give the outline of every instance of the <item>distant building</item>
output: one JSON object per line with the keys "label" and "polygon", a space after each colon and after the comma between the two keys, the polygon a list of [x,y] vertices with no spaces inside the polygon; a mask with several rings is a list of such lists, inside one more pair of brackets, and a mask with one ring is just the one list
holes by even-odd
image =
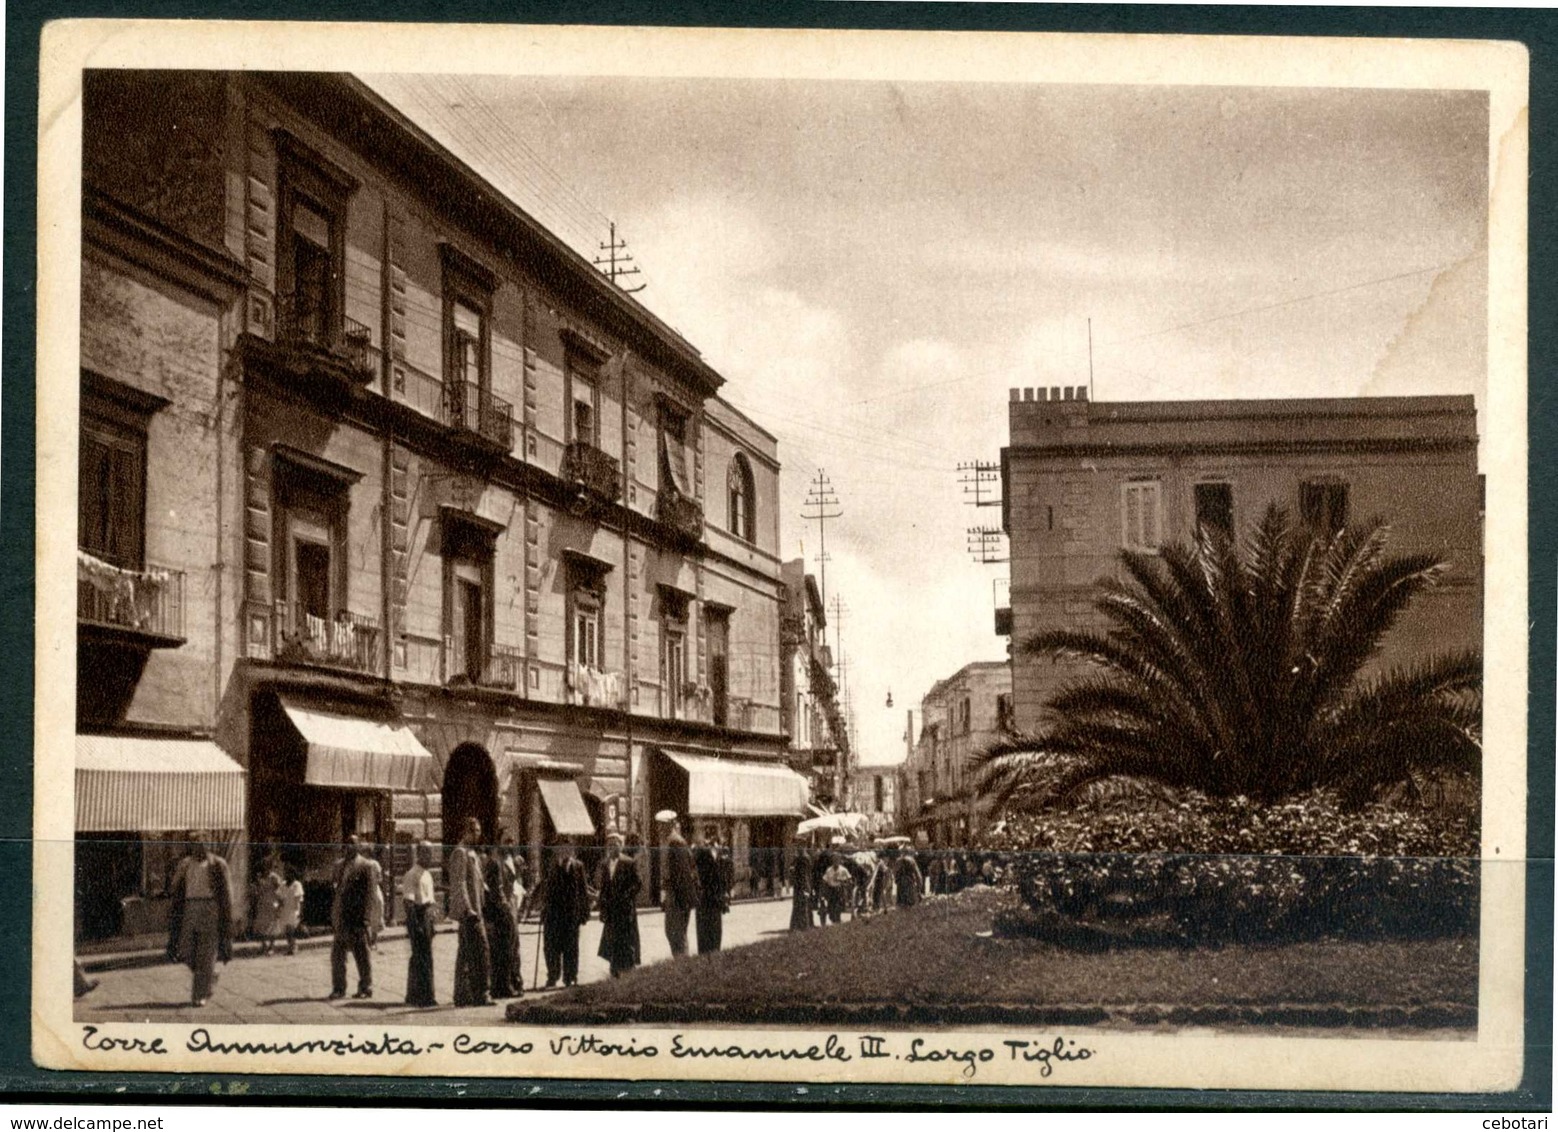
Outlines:
{"label": "distant building", "polygon": [[920,730],[900,771],[904,796],[899,811],[899,827],[924,830],[934,844],[941,846],[962,846],[979,833],[981,813],[973,798],[977,781],[969,759],[1010,733],[1012,720],[1011,667],[1006,661],[972,662],[933,686],[922,700]]}
{"label": "distant building", "polygon": [[852,775],[850,810],[868,815],[871,821],[871,831],[879,835],[890,832],[897,828],[897,789],[898,767],[885,765],[855,766]]}
{"label": "distant building", "polygon": [[784,591],[781,619],[781,726],[790,738],[790,766],[810,779],[812,801],[825,806],[842,805],[846,797],[851,754],[848,734],[838,700],[838,687],[831,674],[832,656],[826,641],[826,616],[815,576],[805,572],[802,558],[784,563],[781,569]]}
{"label": "distant building", "polygon": [[[1010,609],[997,610],[997,632],[1012,635],[1014,646],[1044,629],[1100,627],[1093,583],[1116,570],[1122,548],[1151,552],[1168,542],[1188,542],[1199,525],[1242,532],[1275,501],[1311,527],[1328,530],[1377,516],[1392,524],[1392,553],[1432,552],[1450,563],[1444,582],[1413,605],[1387,638],[1381,662],[1410,660],[1446,650],[1480,646],[1482,638],[1481,498],[1474,403],[1471,396],[1095,403],[1088,401],[1085,388],[1011,390],[1009,446],[1002,453],[1004,527],[1010,537]],[[1074,668],[1013,649],[1014,723],[1022,731],[1036,728],[1047,700]]]}

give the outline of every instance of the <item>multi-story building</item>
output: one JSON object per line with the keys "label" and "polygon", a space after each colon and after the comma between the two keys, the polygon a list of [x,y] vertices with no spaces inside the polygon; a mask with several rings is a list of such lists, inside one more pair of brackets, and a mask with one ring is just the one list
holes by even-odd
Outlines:
{"label": "multi-story building", "polygon": [[852,770],[851,809],[870,818],[870,831],[878,835],[890,833],[897,828],[898,808],[897,801],[898,767],[889,765],[858,765]]}
{"label": "multi-story building", "polygon": [[[1020,643],[1044,628],[1099,628],[1093,583],[1115,571],[1121,549],[1151,552],[1170,542],[1190,542],[1198,526],[1243,532],[1274,502],[1311,527],[1331,532],[1353,521],[1382,517],[1392,528],[1391,552],[1437,554],[1449,564],[1443,581],[1413,604],[1388,636],[1379,661],[1388,664],[1482,644],[1481,480],[1478,474],[1474,402],[1471,396],[1375,397],[1324,399],[1097,403],[1081,388],[1010,390],[1010,445],[1002,451],[1003,522],[1010,539],[1010,611],[998,611],[997,625]],[[1013,649],[1015,721],[1021,731],[1037,727],[1044,704],[1075,667],[1029,654]]]}
{"label": "multi-story building", "polygon": [[345,75],[88,72],[85,83],[78,846],[100,839],[106,847],[79,857],[92,934],[118,929],[120,901],[156,902],[167,862],[154,845],[192,825],[226,830],[238,877],[273,848],[311,883],[309,916],[325,913],[323,879],[345,833],[401,848],[420,838],[452,842],[466,817],[532,848],[566,835],[593,845],[611,828],[652,841],[658,809],[722,825],[743,873],[752,844],[777,844],[805,808],[807,781],[786,767],[781,711],[778,471],[775,438],[718,397],[723,380],[694,348],[361,83]]}
{"label": "multi-story building", "polygon": [[842,804],[847,795],[846,783],[850,764],[850,743],[838,700],[838,685],[831,674],[832,656],[826,641],[826,616],[815,576],[805,572],[803,560],[795,559],[783,564],[784,602],[782,613],[782,727],[790,737],[792,767],[811,779],[812,798],[819,804],[833,806]]}
{"label": "multi-story building", "polygon": [[919,732],[901,769],[905,804],[912,798],[913,806],[899,805],[900,824],[925,830],[937,846],[960,846],[978,836],[983,813],[976,799],[977,773],[969,761],[1012,731],[1012,668],[1006,661],[973,662],[932,686],[922,700]]}

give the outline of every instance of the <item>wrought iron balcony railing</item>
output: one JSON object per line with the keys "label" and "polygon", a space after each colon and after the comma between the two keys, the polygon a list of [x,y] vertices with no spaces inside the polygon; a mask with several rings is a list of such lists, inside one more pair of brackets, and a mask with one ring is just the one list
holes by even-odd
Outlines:
{"label": "wrought iron balcony railing", "polygon": [[373,347],[371,328],[355,319],[333,316],[329,306],[316,298],[297,294],[276,296],[276,340],[278,344],[327,356],[343,365],[360,381],[370,381],[377,371],[377,350]]}
{"label": "wrought iron balcony railing", "polygon": [[592,494],[606,501],[615,502],[622,496],[622,478],[618,460],[588,443],[576,441],[569,444],[565,450],[561,468],[563,478],[584,488]]}
{"label": "wrought iron balcony railing", "polygon": [[521,687],[523,656],[519,651],[508,646],[488,645],[484,648],[485,655],[474,659],[469,654],[467,645],[462,636],[445,637],[445,654],[448,659],[446,681],[451,684],[458,683],[503,690],[516,690]]}
{"label": "wrought iron balcony railing", "polygon": [[325,665],[369,672],[377,667],[379,659],[379,625],[376,619],[364,615],[343,611],[328,619],[311,614],[299,603],[279,602],[277,610],[278,659]]}
{"label": "wrought iron balcony railing", "polygon": [[512,448],[512,405],[473,382],[453,382],[444,385],[444,403],[445,423],[453,427],[465,429],[477,434],[508,451]]}
{"label": "wrought iron balcony railing", "polygon": [[185,572],[152,565],[136,570],[117,567],[86,552],[78,551],[78,619],[81,623],[119,628],[172,642],[181,642],[185,639],[184,610]]}
{"label": "wrought iron balcony railing", "polygon": [[702,506],[697,500],[673,490],[662,490],[657,497],[656,517],[662,522],[690,538],[699,539],[703,536],[704,519]]}

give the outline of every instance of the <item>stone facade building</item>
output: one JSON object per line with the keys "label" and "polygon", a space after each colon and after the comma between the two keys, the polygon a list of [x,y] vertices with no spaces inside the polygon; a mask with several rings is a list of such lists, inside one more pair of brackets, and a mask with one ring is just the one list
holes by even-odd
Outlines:
{"label": "stone facade building", "polygon": [[1025,654],[1019,645],[1041,629],[1099,627],[1093,603],[1095,580],[1114,571],[1122,548],[1151,552],[1168,542],[1189,542],[1200,524],[1242,532],[1275,502],[1304,523],[1327,530],[1378,516],[1392,525],[1392,553],[1433,553],[1450,564],[1442,584],[1421,597],[1386,638],[1381,664],[1482,645],[1482,503],[1472,396],[1374,397],[1323,399],[1099,403],[1088,401],[1085,388],[1011,390],[1009,446],[1002,452],[1003,518],[1011,549],[1009,610],[998,611],[997,626],[1012,636],[1015,723],[1023,731],[1037,727],[1045,703],[1072,670],[1065,664]]}
{"label": "stone facade building", "polygon": [[823,805],[835,806],[844,804],[851,756],[848,733],[839,704],[837,684],[832,675],[832,653],[826,642],[827,621],[816,577],[805,572],[803,560],[797,559],[782,564],[785,593],[782,617],[783,650],[782,677],[783,728],[791,739],[791,760],[794,768],[811,779],[811,799]]}
{"label": "stone facade building", "polygon": [[904,828],[923,829],[936,847],[966,846],[979,834],[981,813],[974,801],[976,778],[969,759],[1009,733],[1012,725],[1012,668],[1006,661],[973,662],[932,686],[922,700],[919,732],[899,773],[903,782],[902,797],[897,813]]}
{"label": "stone facade building", "polygon": [[[85,81],[78,838],[105,842],[80,858],[113,879],[83,877],[90,935],[125,929],[123,909],[161,894],[159,844],[193,825],[224,829],[240,878],[273,848],[304,877],[314,921],[327,911],[322,883],[346,833],[392,847],[394,873],[414,840],[452,841],[467,816],[524,846],[533,875],[545,846],[566,835],[593,847],[611,828],[653,842],[652,813],[666,808],[723,828],[744,877],[750,848],[780,843],[805,808],[807,781],[784,765],[777,447],[773,437],[718,396],[723,381],[694,348],[361,83],[343,75],[89,72]],[[119,798],[112,812],[83,812],[83,798]]]}

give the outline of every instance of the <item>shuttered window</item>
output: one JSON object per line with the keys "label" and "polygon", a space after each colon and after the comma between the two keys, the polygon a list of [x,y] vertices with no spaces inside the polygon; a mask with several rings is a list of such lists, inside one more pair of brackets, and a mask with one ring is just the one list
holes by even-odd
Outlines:
{"label": "shuttered window", "polygon": [[1122,544],[1126,550],[1156,551],[1161,544],[1161,513],[1160,484],[1156,481],[1134,481],[1122,485]]}
{"label": "shuttered window", "polygon": [[121,568],[137,570],[143,567],[144,541],[146,434],[120,422],[84,416],[81,424],[78,539],[80,549]]}

